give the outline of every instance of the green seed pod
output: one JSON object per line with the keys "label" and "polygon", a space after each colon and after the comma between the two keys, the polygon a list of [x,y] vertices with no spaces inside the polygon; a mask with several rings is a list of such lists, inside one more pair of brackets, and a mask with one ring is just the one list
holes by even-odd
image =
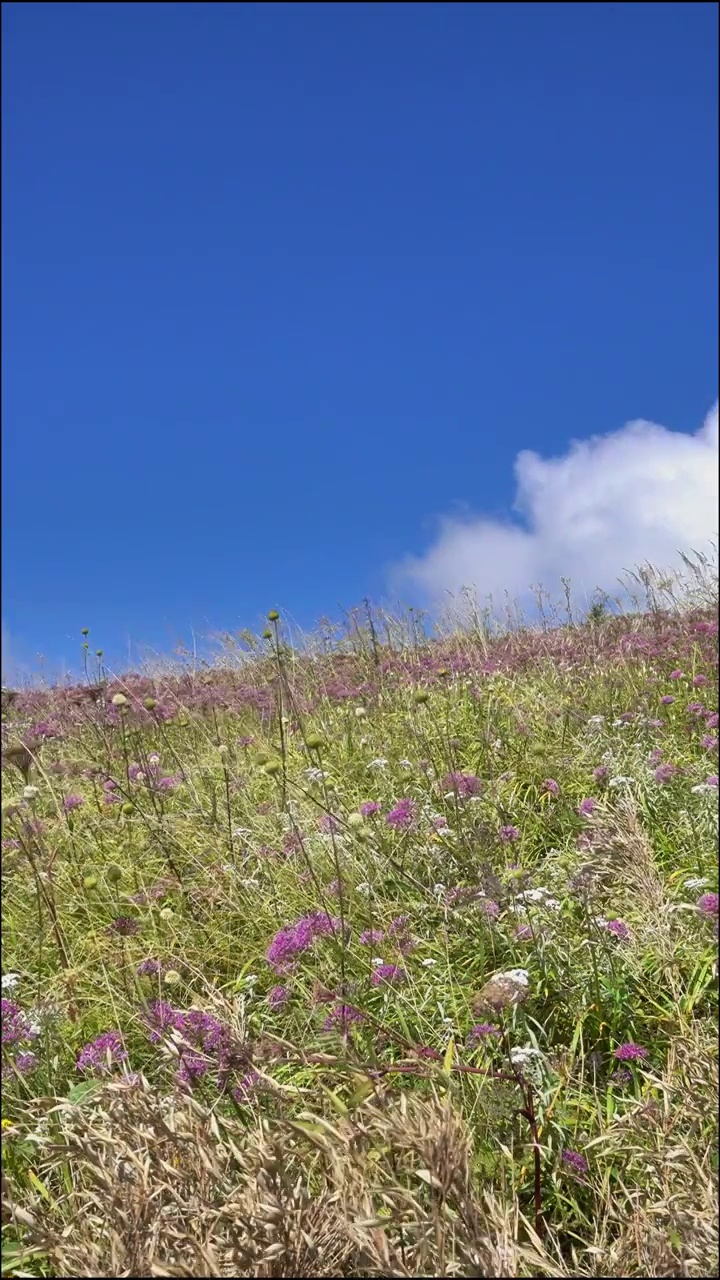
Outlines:
{"label": "green seed pod", "polygon": [[270,760],[265,766],[265,772],[272,776],[278,774],[282,769],[282,762],[278,760]]}
{"label": "green seed pod", "polygon": [[81,634],[85,637],[87,637],[89,633],[89,628],[85,627],[81,629]]}
{"label": "green seed pod", "polygon": [[98,886],[98,877],[95,875],[86,875],[83,880],[83,886],[87,891],[93,890]]}
{"label": "green seed pod", "polygon": [[353,828],[362,828],[364,821],[363,816],[359,813],[351,813],[348,818],[348,825]]}
{"label": "green seed pod", "polygon": [[266,640],[272,640],[274,634],[269,630],[265,630],[262,634],[262,638]]}
{"label": "green seed pod", "polygon": [[256,757],[258,764],[262,766],[267,764],[270,759],[270,757],[268,753],[264,751],[259,751]]}
{"label": "green seed pod", "polygon": [[418,689],[414,695],[414,700],[417,705],[425,705],[429,700],[429,694],[427,690],[423,689]]}
{"label": "green seed pod", "polygon": [[149,711],[153,711],[157,704],[155,698],[151,697],[147,697],[144,701],[143,706]]}
{"label": "green seed pod", "polygon": [[118,693],[112,696],[112,705],[116,707],[123,707],[127,705],[127,699],[125,695],[121,693]]}
{"label": "green seed pod", "polygon": [[319,751],[325,747],[325,741],[318,733],[310,733],[306,739],[306,745],[309,750]]}
{"label": "green seed pod", "polygon": [[123,876],[122,869],[116,864],[111,864],[106,871],[106,878],[110,884],[117,884],[122,880]]}
{"label": "green seed pod", "polygon": [[130,802],[124,802],[121,807],[121,813],[128,816],[135,812],[135,806]]}
{"label": "green seed pod", "polygon": [[273,609],[268,612],[267,617],[270,622],[275,622],[279,620],[279,614],[277,610]]}

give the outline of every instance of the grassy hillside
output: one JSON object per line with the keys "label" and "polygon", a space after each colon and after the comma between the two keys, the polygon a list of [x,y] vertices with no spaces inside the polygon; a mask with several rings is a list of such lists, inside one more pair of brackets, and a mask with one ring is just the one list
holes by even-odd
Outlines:
{"label": "grassy hillside", "polygon": [[717,1275],[717,614],[707,607],[490,636],[482,627],[435,642],[366,625],[344,641],[301,653],[290,647],[277,614],[247,660],[109,681],[99,660],[80,686],[6,694],[3,719],[3,1275]]}

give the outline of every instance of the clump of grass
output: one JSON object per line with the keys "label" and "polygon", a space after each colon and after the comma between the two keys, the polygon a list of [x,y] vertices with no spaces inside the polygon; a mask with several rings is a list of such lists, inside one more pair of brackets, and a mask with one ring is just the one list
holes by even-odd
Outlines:
{"label": "clump of grass", "polygon": [[494,629],[476,617],[443,638],[428,639],[417,619],[393,621],[364,609],[339,637],[325,628],[315,644],[295,645],[273,609],[265,634],[207,669],[189,661],[167,670],[112,677],[101,663],[81,686],[18,690],[4,699],[3,919],[3,1257],[17,1274],[142,1275],[700,1275],[716,1273],[717,1097],[717,618],[714,603],[662,606],[662,582],[643,570],[648,610],[623,617],[595,607],[585,624]]}

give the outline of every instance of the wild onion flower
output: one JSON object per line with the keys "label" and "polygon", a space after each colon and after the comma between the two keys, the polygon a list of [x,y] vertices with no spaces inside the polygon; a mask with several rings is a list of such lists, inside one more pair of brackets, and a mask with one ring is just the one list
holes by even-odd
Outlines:
{"label": "wild onion flower", "polygon": [[322,1030],[325,1032],[333,1031],[339,1027],[344,1031],[350,1024],[357,1023],[364,1021],[364,1016],[358,1009],[350,1005],[340,1004],[328,1014],[323,1024]]}
{"label": "wild onion flower", "polygon": [[697,903],[697,908],[700,914],[708,919],[717,918],[719,909],[719,897],[717,893],[710,892],[701,896]]}
{"label": "wild onion flower", "polygon": [[677,767],[669,762],[661,765],[655,770],[654,777],[655,781],[660,785],[664,785],[668,783],[677,775],[678,771]]}
{"label": "wild onion flower", "polygon": [[232,1095],[235,1101],[240,1104],[244,1104],[248,1102],[254,1092],[260,1088],[263,1082],[257,1071],[252,1070],[241,1079],[238,1085],[233,1088]]}
{"label": "wild onion flower", "polygon": [[579,1153],[570,1149],[565,1149],[562,1154],[562,1160],[567,1165],[576,1173],[582,1176],[586,1174],[588,1170],[588,1161]]}
{"label": "wild onion flower", "polygon": [[619,1087],[624,1087],[632,1083],[633,1079],[632,1073],[625,1068],[618,1068],[610,1075],[610,1082]]}
{"label": "wild onion flower", "polygon": [[192,1088],[195,1083],[206,1075],[210,1067],[208,1060],[193,1053],[183,1053],[181,1057],[180,1065],[175,1075],[176,1083],[181,1087]]}
{"label": "wild onion flower", "polygon": [[64,799],[63,806],[65,812],[69,813],[82,806],[85,802],[84,797],[78,794],[70,794]]}
{"label": "wild onion flower", "polygon": [[406,933],[410,922],[409,915],[401,915],[392,920],[388,928],[388,935],[394,938]]}
{"label": "wild onion flower", "polygon": [[513,937],[519,941],[531,941],[533,937],[531,926],[523,924],[517,927],[514,931]]}
{"label": "wild onion flower", "polygon": [[451,772],[442,780],[443,790],[455,793],[458,797],[465,798],[479,795],[482,787],[481,780],[474,775],[457,772]]}
{"label": "wild onion flower", "polygon": [[520,838],[520,832],[518,828],[513,825],[503,825],[500,829],[498,834],[500,839],[503,843],[508,843],[516,841]]}
{"label": "wild onion flower", "polygon": [[136,971],[139,976],[154,976],[160,974],[162,970],[162,964],[156,959],[149,957],[140,962]]}
{"label": "wild onion flower", "polygon": [[271,1009],[276,1009],[281,1007],[290,999],[291,993],[287,987],[282,985],[276,985],[269,990],[267,997],[267,1002]]}
{"label": "wild onion flower", "polygon": [[485,899],[480,902],[480,908],[487,918],[491,920],[499,918],[501,911],[498,903],[490,899]]}
{"label": "wild onion flower", "polygon": [[630,1042],[619,1046],[612,1052],[615,1059],[620,1061],[641,1060],[648,1058],[648,1049]]}
{"label": "wild onion flower", "polygon": [[615,919],[607,922],[605,927],[607,931],[620,940],[625,941],[629,940],[631,936],[631,932],[626,923],[619,919]]}
{"label": "wild onion flower", "polygon": [[593,770],[593,777],[596,782],[601,784],[607,781],[610,772],[606,766],[599,766]]}
{"label": "wild onion flower", "polygon": [[578,806],[578,813],[582,816],[592,816],[596,808],[596,801],[591,797],[587,797],[582,800]]}
{"label": "wild onion flower", "polygon": [[30,1050],[18,1053],[14,1061],[14,1065],[17,1071],[22,1075],[30,1074],[38,1066],[38,1059],[36,1054]]}
{"label": "wild onion flower", "polygon": [[386,818],[386,823],[397,830],[407,830],[412,826],[416,816],[417,809],[415,803],[410,799],[406,798],[398,801],[394,808],[387,813]]}
{"label": "wild onion flower", "polygon": [[364,817],[368,817],[373,816],[379,812],[381,808],[380,802],[374,801],[364,801],[359,807],[360,814]]}
{"label": "wild onion flower", "polygon": [[138,921],[130,917],[119,917],[112,921],[106,932],[109,934],[116,934],[122,937],[128,937],[136,935],[140,930],[141,927]]}
{"label": "wild onion flower", "polygon": [[371,977],[371,981],[374,986],[380,986],[384,983],[392,984],[404,982],[406,975],[405,970],[394,964],[383,963],[375,967]]}
{"label": "wild onion flower", "polygon": [[76,1070],[101,1074],[107,1072],[127,1059],[128,1055],[123,1046],[122,1037],[119,1031],[108,1031],[100,1035],[93,1041],[85,1045],[78,1056],[76,1063]]}
{"label": "wild onion flower", "polygon": [[338,819],[333,814],[324,814],[320,820],[319,825],[321,831],[326,834],[337,833],[340,829],[341,825]]}
{"label": "wild onion flower", "polygon": [[703,674],[699,674],[694,677],[693,682],[693,687],[700,687],[704,686],[708,684],[708,677]]}
{"label": "wild onion flower", "polygon": [[718,737],[711,735],[704,735],[701,740],[701,744],[704,750],[718,750]]}
{"label": "wild onion flower", "polygon": [[501,1034],[501,1029],[494,1024],[484,1022],[473,1026],[467,1036],[467,1042],[469,1046],[473,1046],[489,1037],[499,1037]]}
{"label": "wild onion flower", "polygon": [[34,1029],[30,1024],[24,1011],[13,1000],[3,997],[1,1001],[1,1016],[2,1042],[6,1044],[16,1043],[34,1038]]}
{"label": "wild onion flower", "polygon": [[670,695],[665,695],[661,697],[660,702],[663,705],[672,705],[675,701],[674,696]]}
{"label": "wild onion flower", "polygon": [[327,913],[317,912],[303,918],[293,925],[286,926],[277,932],[266,953],[266,960],[278,972],[294,960],[296,956],[306,950],[317,936],[338,932],[340,928],[340,922],[330,917]]}
{"label": "wild onion flower", "polygon": [[384,931],[379,929],[367,929],[362,932],[359,937],[359,942],[363,945],[376,945],[383,941],[385,936]]}
{"label": "wild onion flower", "polygon": [[683,673],[681,670],[677,669],[670,673],[668,678],[672,680],[677,680],[683,678]]}
{"label": "wild onion flower", "polygon": [[555,796],[559,795],[559,784],[554,779],[548,778],[543,781],[542,787],[545,792]]}

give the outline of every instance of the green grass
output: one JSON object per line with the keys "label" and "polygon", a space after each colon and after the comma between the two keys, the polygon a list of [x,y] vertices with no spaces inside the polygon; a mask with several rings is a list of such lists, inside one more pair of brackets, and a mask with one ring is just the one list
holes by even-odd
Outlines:
{"label": "green grass", "polygon": [[[230,645],[213,667],[110,680],[100,662],[83,689],[26,690],[9,699],[4,716],[3,973],[17,976],[3,992],[40,1034],[3,1045],[4,1274],[304,1274],[706,1275],[717,1267],[715,1212],[717,1171],[717,906],[700,896],[717,892],[717,624],[714,606],[664,612],[657,607],[642,615],[492,636],[481,626],[436,640],[364,623],[328,652],[296,649],[275,618],[246,661]],[[150,1035],[154,1000],[214,1016],[224,1045],[198,1047],[190,1031]],[[333,923],[290,955],[288,973],[267,961],[277,932],[314,913],[327,913]],[[526,1000],[496,1009],[474,1003],[487,980],[510,969],[527,971]],[[82,1048],[106,1031],[118,1031],[127,1058],[102,1072],[77,1070]],[[30,792],[11,751],[22,740],[31,744]],[[193,1088],[178,1089],[177,1072],[192,1045]],[[362,1017],[323,1028],[342,1004]],[[644,1056],[619,1063],[615,1050],[639,1045]],[[34,1070],[17,1071],[18,1051],[36,1054]],[[400,971],[393,981],[376,981],[379,961]],[[386,821],[404,799],[411,821]],[[267,999],[280,984],[288,991],[283,1004]],[[497,1031],[471,1036],[479,1022]],[[137,973],[148,959],[159,972]]]}

